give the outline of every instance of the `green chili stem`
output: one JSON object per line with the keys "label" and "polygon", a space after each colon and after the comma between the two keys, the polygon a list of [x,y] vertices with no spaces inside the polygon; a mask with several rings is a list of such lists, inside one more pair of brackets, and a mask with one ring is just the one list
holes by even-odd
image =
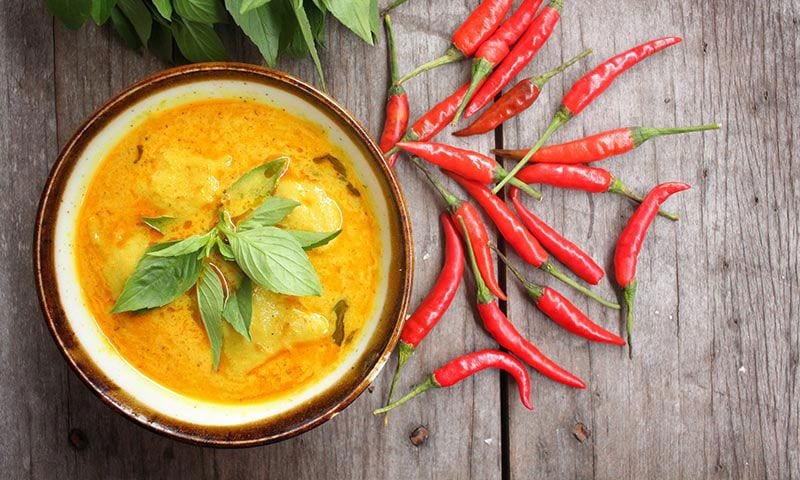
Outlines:
{"label": "green chili stem", "polygon": [[[414,347],[407,343],[400,341],[398,348],[398,362],[392,380],[386,403],[386,407],[392,403],[393,395],[397,383],[400,377],[400,373],[402,368],[408,360],[415,350]],[[384,424],[388,423],[388,412],[384,418]]]}
{"label": "green chili stem", "polygon": [[629,353],[629,358],[633,359],[633,348],[632,335],[634,323],[634,301],[636,292],[637,284],[636,280],[634,278],[628,285],[624,287],[623,292],[624,301],[626,309],[626,321],[627,341]]}
{"label": "green chili stem", "polygon": [[592,53],[592,49],[590,48],[573,57],[561,65],[543,74],[533,78],[531,78],[531,82],[538,88],[540,89],[551,79],[555,76],[561,73],[580,60]]}
{"label": "green chili stem", "polygon": [[493,188],[492,193],[497,194],[505,184],[512,180],[515,176],[544,144],[555,131],[570,120],[571,115],[567,109],[562,106],[556,113],[545,131],[537,142],[528,152],[514,167],[505,178],[504,178]]}
{"label": "green chili stem", "polygon": [[495,244],[490,244],[490,248],[495,252],[507,268],[508,267],[520,282],[534,301],[538,301],[544,293],[543,287],[528,281],[516,267],[511,263],[510,259],[501,252]]}
{"label": "green chili stem", "polygon": [[426,177],[434,186],[445,200],[451,210],[456,209],[462,202],[454,195],[440,182],[424,167],[419,159],[415,156],[410,155],[409,157],[413,164],[418,167]]}
{"label": "green chili stem", "polygon": [[386,13],[384,20],[387,32],[387,40],[390,58],[390,75],[392,86],[398,81],[398,65],[392,25],[390,16]]}
{"label": "green chili stem", "polygon": [[433,388],[440,388],[433,375],[430,375],[424,382],[420,384],[404,396],[396,401],[384,407],[377,409],[372,412],[375,415],[385,413],[405,403],[409,400]]}
{"label": "green chili stem", "polygon": [[401,5],[407,1],[408,0],[396,0],[388,6],[382,11],[382,15],[387,15],[388,12]]}
{"label": "green chili stem", "polygon": [[460,225],[463,232],[463,236],[466,246],[471,269],[476,283],[476,290],[477,300],[479,304],[487,304],[495,300],[496,298],[488,288],[483,279],[477,264],[468,231],[462,218],[458,218]]}
{"label": "green chili stem", "polygon": [[670,135],[694,132],[712,130],[716,130],[721,128],[720,124],[713,123],[704,125],[683,127],[665,128],[637,127],[632,128],[631,131],[635,147],[638,147],[646,141],[659,136]]}
{"label": "green chili stem", "polygon": [[[608,192],[624,196],[638,203],[642,203],[644,199],[641,195],[633,191],[620,180],[618,178],[614,177],[609,187]],[[679,217],[675,214],[660,209],[658,212],[659,215],[672,221],[678,221]]]}
{"label": "green chili stem", "polygon": [[444,65],[458,61],[464,58],[464,54],[454,46],[451,46],[444,55],[421,65],[399,79],[396,83],[401,84],[410,79],[420,74],[438,67]]}
{"label": "green chili stem", "polygon": [[605,299],[589,289],[580,284],[562,272],[552,264],[548,262],[544,262],[539,268],[543,270],[570,287],[583,294],[600,304],[610,308],[620,310],[620,305]]}
{"label": "green chili stem", "polygon": [[451,123],[453,126],[457,125],[459,119],[477,89],[492,70],[494,66],[482,57],[472,64],[471,82],[469,87],[457,110],[455,115]]}

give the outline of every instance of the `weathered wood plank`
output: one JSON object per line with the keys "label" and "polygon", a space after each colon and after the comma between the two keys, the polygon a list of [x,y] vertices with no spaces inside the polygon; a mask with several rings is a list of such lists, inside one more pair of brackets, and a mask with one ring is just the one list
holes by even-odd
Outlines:
{"label": "weathered wood plank", "polygon": [[[550,382],[540,382],[536,402],[540,412],[528,415],[509,393],[511,477],[526,478],[532,471],[556,478],[634,478],[673,477],[794,478],[798,476],[798,357],[797,308],[798,267],[797,164],[792,147],[797,130],[796,112],[798,26],[796,1],[763,9],[751,2],[740,2],[734,10],[719,2],[706,2],[701,9],[691,2],[648,3],[625,1],[567,5],[559,32],[534,63],[538,72],[590,45],[596,52],[585,68],[617,51],[662,34],[682,34],[685,43],[660,54],[619,80],[608,92],[553,140],[562,141],[624,125],[668,126],[720,121],[726,126],[721,133],[657,139],[634,152],[603,165],[641,191],[663,180],[686,180],[696,187],[668,202],[683,218],[677,225],[659,219],[650,234],[640,262],[636,358],[630,363],[621,350],[571,339],[514,296],[511,317],[549,353],[585,378],[589,391],[574,393]],[[604,262],[610,274],[614,240],[634,207],[619,199],[546,189],[547,199],[537,212]],[[565,90],[579,74],[579,67],[555,82],[532,111],[504,129],[505,146],[527,145],[536,139],[530,125],[544,125]],[[590,305],[587,312],[606,326],[618,325],[615,315]],[[592,434],[582,445],[569,432],[576,422],[584,422]]]}
{"label": "weathered wood plank", "polygon": [[0,389],[0,470],[6,478],[43,477],[54,471],[64,471],[70,459],[65,449],[66,407],[64,402],[53,402],[52,398],[66,398],[67,384],[64,363],[54,345],[39,312],[31,265],[34,216],[40,192],[56,151],[56,125],[53,80],[53,23],[40,2],[4,2],[0,19],[0,140],[0,156],[4,171],[0,183],[3,194],[0,210],[4,225],[0,230],[0,306],[2,310],[0,325],[0,373],[3,383]]}

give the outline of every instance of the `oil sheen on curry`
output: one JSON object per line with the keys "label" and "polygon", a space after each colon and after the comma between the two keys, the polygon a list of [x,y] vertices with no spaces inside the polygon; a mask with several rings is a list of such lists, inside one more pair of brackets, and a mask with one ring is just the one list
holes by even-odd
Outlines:
{"label": "oil sheen on curry", "polygon": [[318,125],[263,103],[235,99],[195,102],[155,114],[124,136],[100,165],[88,187],[76,230],[76,259],[86,302],[109,341],[130,364],[161,385],[186,396],[219,403],[252,403],[275,399],[308,386],[334,371],[354,347],[365,324],[374,312],[382,244],[370,199],[346,155]]}

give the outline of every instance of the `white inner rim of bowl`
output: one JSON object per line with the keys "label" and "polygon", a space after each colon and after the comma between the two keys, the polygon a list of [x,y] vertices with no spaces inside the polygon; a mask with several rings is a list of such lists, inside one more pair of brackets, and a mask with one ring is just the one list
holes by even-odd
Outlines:
{"label": "white inner rim of bowl", "polygon": [[[381,192],[381,182],[369,165],[373,160],[365,156],[342,127],[335,123],[317,106],[296,94],[260,83],[237,80],[203,80],[167,88],[145,98],[115,118],[93,138],[81,156],[66,186],[62,202],[59,207],[55,235],[55,266],[61,302],[66,311],[69,323],[79,342],[97,366],[122,390],[161,414],[196,425],[217,426],[241,425],[270,418],[310,401],[333,386],[355,365],[356,361],[364,352],[375,330],[387,295],[388,277],[385,273],[391,269],[389,211],[385,200],[373,192]],[[75,225],[86,190],[98,167],[110,151],[127,133],[154,113],[199,100],[241,98],[281,107],[298,116],[319,124],[327,133],[330,139],[347,153],[367,189],[379,224],[383,252],[379,286],[371,316],[360,333],[356,346],[338,368],[317,383],[275,400],[239,405],[214,403],[185,396],[164,387],[147,377],[121,357],[106,337],[85,303],[77,272],[74,248]],[[132,412],[140,418],[142,412]]]}

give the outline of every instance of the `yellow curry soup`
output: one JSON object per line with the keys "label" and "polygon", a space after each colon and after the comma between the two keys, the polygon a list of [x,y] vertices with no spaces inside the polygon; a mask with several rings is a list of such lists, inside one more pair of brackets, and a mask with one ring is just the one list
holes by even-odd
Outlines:
{"label": "yellow curry soup", "polygon": [[[152,116],[124,137],[101,164],[87,189],[76,231],[76,261],[86,302],[110,342],[127,361],[157,383],[184,395],[222,403],[257,402],[276,398],[307,386],[332,372],[352,349],[365,322],[373,315],[381,254],[378,226],[371,203],[344,152],[315,124],[268,105],[241,100],[193,102]],[[324,290],[321,296],[294,297],[272,293],[258,286],[253,286],[251,341],[238,334],[225,321],[221,364],[214,372],[208,340],[194,296],[194,287],[170,304],[141,313],[109,313],[148,245],[204,233],[214,226],[225,189],[245,173],[269,160],[286,155],[291,161],[274,194],[301,203],[278,225],[288,229],[342,232],[331,243],[307,252]],[[341,300],[348,302],[342,346],[332,340],[337,321],[333,308]],[[222,269],[234,288],[242,274],[215,253],[211,260]],[[141,217],[173,216],[161,234],[141,221]]]}

